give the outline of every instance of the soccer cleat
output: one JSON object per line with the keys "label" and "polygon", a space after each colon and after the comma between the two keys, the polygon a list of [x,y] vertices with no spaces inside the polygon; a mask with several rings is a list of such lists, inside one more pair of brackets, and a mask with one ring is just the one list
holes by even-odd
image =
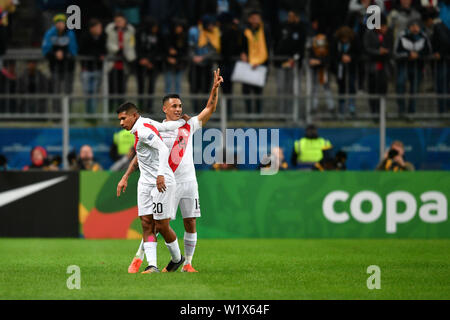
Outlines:
{"label": "soccer cleat", "polygon": [[154,266],[147,266],[145,270],[141,273],[143,274],[152,273],[158,273],[160,272],[158,268]]}
{"label": "soccer cleat", "polygon": [[134,257],[133,261],[131,263],[128,268],[128,273],[136,273],[138,272],[141,265],[143,261],[139,258],[138,257]]}
{"label": "soccer cleat", "polygon": [[162,272],[174,272],[184,263],[185,259],[186,258],[182,255],[181,254],[181,258],[179,262],[175,263],[171,260],[168,264],[163,270]]}
{"label": "soccer cleat", "polygon": [[185,265],[184,265],[181,271],[182,272],[199,272],[193,268],[191,264],[187,264]]}

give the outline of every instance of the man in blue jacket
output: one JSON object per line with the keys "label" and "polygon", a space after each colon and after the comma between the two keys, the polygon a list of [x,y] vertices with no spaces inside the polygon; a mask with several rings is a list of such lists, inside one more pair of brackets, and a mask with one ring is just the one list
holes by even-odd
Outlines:
{"label": "man in blue jacket", "polygon": [[42,44],[42,52],[49,62],[51,74],[51,84],[53,93],[62,93],[71,94],[73,87],[73,79],[75,66],[75,62],[74,58],[77,54],[78,50],[75,34],[73,31],[66,28],[66,16],[63,14],[58,14],[53,17],[54,26],[49,29],[45,34]]}

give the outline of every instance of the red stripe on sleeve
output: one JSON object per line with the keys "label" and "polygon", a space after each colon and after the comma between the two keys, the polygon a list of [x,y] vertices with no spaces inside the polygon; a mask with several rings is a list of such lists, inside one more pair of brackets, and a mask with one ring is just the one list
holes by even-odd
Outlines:
{"label": "red stripe on sleeve", "polygon": [[144,123],[143,125],[148,128],[151,129],[162,141],[162,139],[158,130],[152,125],[148,123]]}

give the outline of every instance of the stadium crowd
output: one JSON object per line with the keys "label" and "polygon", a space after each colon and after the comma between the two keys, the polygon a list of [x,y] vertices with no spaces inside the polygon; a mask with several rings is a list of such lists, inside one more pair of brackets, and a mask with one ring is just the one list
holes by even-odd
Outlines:
{"label": "stadium crowd", "polygon": [[[450,87],[450,0],[313,0],[260,1],[256,0],[194,0],[78,1],[82,12],[81,30],[69,30],[66,26],[66,16],[61,14],[72,1],[37,1],[43,11],[41,25],[48,25],[41,43],[42,52],[49,64],[51,77],[47,80],[34,66],[35,61],[29,61],[26,70],[20,75],[15,74],[14,61],[3,61],[0,77],[0,93],[72,93],[75,65],[80,59],[82,85],[84,94],[99,93],[104,62],[108,72],[108,86],[110,95],[127,93],[127,80],[132,73],[137,80],[139,94],[153,94],[158,76],[163,75],[166,92],[180,93],[182,79],[186,74],[189,84],[189,94],[208,94],[211,81],[213,64],[218,63],[225,79],[230,79],[237,61],[249,62],[252,66],[274,66],[277,82],[277,90],[280,95],[293,95],[294,68],[311,67],[312,74],[313,112],[318,108],[318,88],[323,87],[329,111],[355,114],[355,100],[340,98],[335,104],[330,87],[330,82],[335,81],[340,94],[353,94],[360,90],[372,94],[386,94],[388,81],[396,71],[395,86],[397,94],[418,92],[427,66],[433,75],[435,94],[448,94]],[[8,16],[14,18],[14,0],[1,0],[0,43],[4,44],[0,49],[0,56],[6,52]],[[247,112],[261,113],[263,87],[243,84],[241,94],[257,96],[254,106],[249,98],[245,102]],[[375,4],[382,8],[381,29],[368,31],[366,8]],[[399,115],[415,112],[415,101],[399,97],[397,101]],[[438,102],[438,111],[442,113],[450,109],[450,99],[440,98]],[[139,102],[145,111],[152,111],[152,98]],[[87,112],[95,113],[96,99],[87,99]],[[379,99],[369,99],[371,112],[378,113]],[[233,93],[232,81],[226,81],[222,89],[225,94]],[[201,110],[200,100],[194,100],[194,112]],[[279,108],[287,108],[286,103]],[[0,112],[5,111],[0,104]]]}

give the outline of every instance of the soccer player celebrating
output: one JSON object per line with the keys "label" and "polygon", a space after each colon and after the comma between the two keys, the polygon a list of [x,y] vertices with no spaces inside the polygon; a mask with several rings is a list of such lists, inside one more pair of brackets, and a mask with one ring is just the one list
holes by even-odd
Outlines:
{"label": "soccer player celebrating", "polygon": [[147,118],[141,117],[134,103],[126,102],[117,109],[118,117],[122,128],[128,130],[135,135],[135,143],[136,157],[139,161],[133,162],[133,168],[129,167],[117,187],[117,196],[120,196],[121,192],[126,190],[128,177],[136,168],[138,163],[140,171],[140,176],[138,184],[138,213],[140,217],[143,230],[143,247],[149,264],[143,273],[159,272],[157,265],[157,249],[156,232],[161,233],[170,252],[172,258],[165,269],[170,272],[177,270],[185,260],[180,251],[176,235],[169,223],[177,214],[174,207],[176,186],[174,174],[168,163],[169,150],[162,140],[158,130],[173,130],[185,124],[184,120],[166,122],[162,124]]}
{"label": "soccer player celebrating", "polygon": [[[197,241],[196,222],[196,218],[200,216],[200,209],[197,183],[193,158],[193,144],[192,139],[194,132],[206,124],[217,107],[219,88],[224,79],[220,75],[220,68],[214,72],[214,83],[206,107],[196,116],[189,119],[186,124],[179,128],[171,131],[169,130],[161,133],[162,139],[171,151],[168,163],[174,173],[176,182],[175,209],[179,206],[183,219],[185,229],[184,238],[184,248],[186,258],[181,272],[197,272],[192,266],[192,261]],[[182,103],[180,97],[176,94],[171,94],[164,97],[163,102],[163,110],[166,115],[166,119],[164,123],[179,121],[182,114]],[[129,273],[137,273],[143,260],[145,249],[145,243],[142,242],[128,270]],[[129,169],[135,167],[136,163],[139,160],[135,157],[130,165]]]}

